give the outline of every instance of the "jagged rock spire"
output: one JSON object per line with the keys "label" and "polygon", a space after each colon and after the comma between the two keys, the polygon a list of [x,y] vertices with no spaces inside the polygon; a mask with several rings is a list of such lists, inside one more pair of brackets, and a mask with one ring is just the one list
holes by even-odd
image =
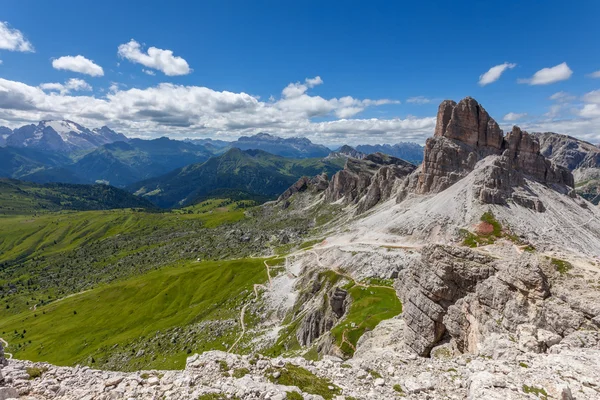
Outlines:
{"label": "jagged rock spire", "polygon": [[416,191],[420,193],[438,192],[447,188],[471,172],[479,161],[487,156],[494,155],[506,157],[502,167],[517,171],[523,175],[544,183],[555,183],[573,186],[573,178],[570,172],[554,165],[540,153],[540,147],[536,138],[516,126],[506,137],[497,123],[475,99],[467,97],[457,103],[450,100],[443,101],[439,106],[434,137],[428,139],[425,148],[421,174],[418,179]]}

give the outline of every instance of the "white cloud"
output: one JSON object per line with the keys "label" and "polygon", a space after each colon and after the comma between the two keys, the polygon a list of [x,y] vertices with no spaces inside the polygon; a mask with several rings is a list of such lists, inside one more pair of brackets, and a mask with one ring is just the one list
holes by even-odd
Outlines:
{"label": "white cloud", "polygon": [[506,63],[501,64],[491,67],[488,71],[481,75],[480,75],[478,84],[481,86],[485,86],[498,80],[501,76],[505,70],[514,68],[518,64],[505,62]]}
{"label": "white cloud", "polygon": [[52,63],[53,68],[60,70],[67,70],[80,73],[85,74],[96,77],[97,76],[103,76],[104,72],[102,68],[91,60],[88,59],[80,55],[75,56],[64,56],[53,60]]}
{"label": "white cloud", "polygon": [[428,104],[433,102],[433,99],[428,98],[424,96],[417,96],[415,97],[411,97],[406,100],[407,103],[409,103],[421,105]]}
{"label": "white cloud", "polygon": [[584,102],[598,104],[600,104],[600,90],[595,90],[585,94],[582,98]]}
{"label": "white cloud", "polygon": [[57,83],[44,83],[39,86],[42,90],[51,91],[57,91],[63,94],[67,94],[73,91],[91,91],[92,87],[85,81],[81,79],[73,78],[65,82],[65,84]]}
{"label": "white cloud", "polygon": [[118,48],[118,55],[132,62],[141,64],[149,68],[160,70],[166,75],[171,76],[186,75],[192,72],[186,60],[177,56],[173,56],[173,51],[160,49],[155,47],[149,47],[146,54],[141,51],[141,45],[136,41],[132,39],[127,44],[121,44]]}
{"label": "white cloud", "polygon": [[597,71],[596,71],[587,75],[588,77],[593,78],[600,78],[600,70],[599,70]]}
{"label": "white cloud", "polygon": [[524,79],[519,79],[517,83],[526,83],[530,85],[542,85],[549,84],[569,79],[573,72],[568,66],[566,62],[560,64],[553,67],[548,68],[544,68],[538,71],[534,74],[532,78]]}
{"label": "white cloud", "polygon": [[523,128],[529,131],[540,132],[555,132],[570,135],[589,142],[596,143],[600,142],[600,132],[597,130],[600,125],[600,90],[596,90],[584,94],[581,98],[583,104],[556,103],[551,106],[549,112],[545,114],[543,118],[536,120],[530,120],[525,123],[521,124]]}
{"label": "white cloud", "polygon": [[312,88],[318,85],[323,84],[323,80],[318,76],[312,78],[306,78],[304,83],[297,82],[295,83],[290,83],[287,87],[283,89],[282,93],[284,97],[289,98],[297,97],[303,94],[310,88]]}
{"label": "white cloud", "polygon": [[[91,127],[107,124],[131,136],[157,137],[167,133],[173,137],[184,137],[204,135],[226,138],[232,138],[265,131],[285,137],[302,135],[321,143],[338,144],[342,142],[395,142],[403,140],[423,141],[432,134],[435,123],[435,117],[416,118],[370,119],[351,118],[364,109],[395,102],[387,99],[358,99],[348,96],[327,99],[319,96],[313,96],[305,91],[298,96],[290,98],[282,96],[271,101],[261,101],[258,97],[245,93],[236,93],[225,91],[216,91],[206,87],[177,85],[165,83],[143,89],[136,88],[126,89],[115,83],[105,97],[100,98],[89,95],[72,96],[58,85],[44,86],[45,90],[22,83],[0,78],[0,125],[14,126],[45,119],[67,118]],[[315,85],[314,78],[303,85]]]}
{"label": "white cloud", "polygon": [[274,104],[276,107],[285,112],[293,112],[303,114],[306,118],[310,118],[320,116],[325,116],[333,112],[339,118],[349,118],[361,112],[367,107],[388,104],[398,104],[398,101],[386,99],[376,100],[364,99],[366,100],[360,100],[347,96],[340,98],[325,99],[320,96],[310,96],[306,94],[307,90],[317,85],[323,84],[323,80],[318,76],[314,78],[307,78],[304,83],[297,82],[291,83],[282,90],[282,99]]}
{"label": "white cloud", "polygon": [[7,22],[0,21],[0,49],[4,50],[24,52],[33,52],[34,48],[32,44],[25,38],[21,31],[11,28],[10,27]]}
{"label": "white cloud", "polygon": [[0,60],[0,65],[4,64],[3,63],[3,60]]}
{"label": "white cloud", "polygon": [[142,71],[148,75],[153,76],[157,75],[156,74],[154,71],[145,69],[142,69]]}
{"label": "white cloud", "polygon": [[525,113],[518,113],[508,112],[503,118],[504,121],[515,121],[523,118],[527,116],[529,114]]}
{"label": "white cloud", "polygon": [[549,97],[549,99],[558,102],[562,103],[571,101],[575,99],[575,96],[573,96],[566,92],[562,91],[555,93]]}

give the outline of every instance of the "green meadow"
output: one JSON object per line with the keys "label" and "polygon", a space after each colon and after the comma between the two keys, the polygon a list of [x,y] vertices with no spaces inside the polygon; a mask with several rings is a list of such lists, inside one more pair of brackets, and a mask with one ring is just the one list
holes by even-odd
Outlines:
{"label": "green meadow", "polygon": [[[49,362],[60,365],[88,364],[102,361],[117,346],[125,347],[130,343],[152,338],[158,331],[212,321],[237,320],[242,304],[253,296],[252,289],[254,284],[266,282],[267,277],[263,259],[246,259],[238,260],[191,262],[169,267],[68,297],[0,320],[0,330],[3,338],[9,342],[9,350],[17,358]],[[202,340],[198,340],[179,351],[164,351],[154,348],[153,352],[128,362],[132,368],[182,368],[188,353],[201,351]],[[238,325],[210,347],[224,349],[234,341],[239,330]],[[197,332],[199,337],[206,336],[207,332]]]}

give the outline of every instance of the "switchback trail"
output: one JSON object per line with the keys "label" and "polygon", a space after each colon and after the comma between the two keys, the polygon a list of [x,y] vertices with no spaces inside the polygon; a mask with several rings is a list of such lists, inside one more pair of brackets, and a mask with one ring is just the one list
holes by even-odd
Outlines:
{"label": "switchback trail", "polygon": [[250,303],[246,303],[242,308],[240,316],[242,331],[239,337],[238,338],[232,345],[228,350],[229,354],[232,351],[242,338],[244,336],[246,328],[245,327],[244,317],[246,309],[249,304]]}
{"label": "switchback trail", "polygon": [[[0,338],[0,343],[1,341],[4,348],[5,350],[8,346],[8,342],[2,338]],[[12,359],[13,357],[12,353],[4,352],[6,353],[4,353],[7,359]]]}
{"label": "switchback trail", "polygon": [[[250,303],[246,303],[242,308],[240,315],[240,319],[241,323],[242,331],[237,339],[228,350],[228,352],[231,352],[243,337],[246,331],[245,326],[244,317],[246,309],[249,304]],[[257,300],[258,298],[258,288],[261,287],[268,290],[272,288],[272,280],[270,272],[270,267],[265,259],[264,264],[266,268],[268,277],[269,285],[268,289],[264,284],[254,284],[253,288],[255,294]]]}

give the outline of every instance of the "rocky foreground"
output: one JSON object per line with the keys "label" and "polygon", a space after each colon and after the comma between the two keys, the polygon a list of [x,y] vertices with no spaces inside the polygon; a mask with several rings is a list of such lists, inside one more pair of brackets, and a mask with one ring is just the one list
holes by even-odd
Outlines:
{"label": "rocky foreground", "polygon": [[[287,359],[283,358],[270,359],[259,356],[243,356],[215,351],[189,357],[184,371],[143,371],[128,373],[93,370],[87,367],[58,367],[46,364],[11,359],[2,370],[4,385],[0,390],[0,398],[81,400],[108,399],[299,399],[298,395],[305,399],[390,399],[403,397],[413,399],[600,399],[600,337],[597,332],[576,334],[558,344],[548,343],[550,349],[548,355],[524,351],[533,341],[544,340],[539,332],[535,337],[535,328],[521,329],[513,341],[504,342],[492,338],[488,355],[464,355],[452,358],[442,352],[431,358],[422,358],[403,348],[402,341],[404,322],[398,318],[384,322],[362,339],[355,358],[345,361],[332,357],[316,362],[298,358]],[[578,348],[584,340],[591,347],[584,350]]]}

